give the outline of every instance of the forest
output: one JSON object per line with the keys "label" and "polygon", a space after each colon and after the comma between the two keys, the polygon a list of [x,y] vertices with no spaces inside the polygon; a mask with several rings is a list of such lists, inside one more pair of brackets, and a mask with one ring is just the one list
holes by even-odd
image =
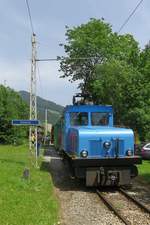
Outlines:
{"label": "forest", "polygon": [[17,92],[10,88],[2,85],[0,85],[0,144],[18,144],[22,143],[23,139],[27,137],[27,130],[25,127],[19,126],[13,126],[11,122],[14,119],[28,119],[29,117],[29,108],[26,103],[22,100],[21,96]]}

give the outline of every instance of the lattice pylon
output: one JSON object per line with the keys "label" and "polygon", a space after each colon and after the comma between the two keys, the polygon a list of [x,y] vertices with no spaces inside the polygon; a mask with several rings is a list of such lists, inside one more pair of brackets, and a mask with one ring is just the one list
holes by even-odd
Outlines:
{"label": "lattice pylon", "polygon": [[[37,56],[36,47],[36,36],[33,32],[32,39],[32,51],[31,68],[31,72],[30,89],[30,120],[36,120],[37,118],[37,107],[36,90],[36,54]],[[37,163],[37,128],[31,126],[29,129],[29,146],[31,155],[33,153],[34,153],[36,157],[36,165]],[[34,147],[32,144],[32,133],[33,131],[36,137],[36,142]],[[33,150],[33,146],[34,148],[35,153],[31,150]]]}

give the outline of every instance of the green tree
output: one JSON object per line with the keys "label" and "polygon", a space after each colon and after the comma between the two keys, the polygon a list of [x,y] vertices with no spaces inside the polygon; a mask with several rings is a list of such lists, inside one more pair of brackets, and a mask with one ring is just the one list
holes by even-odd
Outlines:
{"label": "green tree", "polygon": [[143,75],[145,79],[145,82],[150,83],[150,43],[148,44],[147,44],[143,50],[140,55],[140,58],[139,69]]}
{"label": "green tree", "polygon": [[131,127],[135,130],[137,130],[140,135],[141,139],[143,140],[148,138],[148,133],[150,121],[150,104],[148,104],[150,97],[150,92],[148,88],[145,84],[144,76],[135,68],[123,61],[116,60],[112,60],[107,62],[101,65],[97,65],[96,70],[96,74],[95,78],[91,84],[91,92],[93,96],[97,101],[97,103],[108,104],[113,105],[114,109],[115,119],[115,123],[119,125],[121,124],[127,126]]}
{"label": "green tree", "polygon": [[110,25],[103,20],[92,19],[87,23],[82,25],[71,29],[67,27],[66,37],[67,43],[63,44],[67,57],[62,58],[60,65],[60,69],[64,74],[60,77],[68,77],[71,82],[78,80],[80,81],[79,88],[80,86],[81,90],[88,91],[90,82],[94,79],[95,67],[97,64],[101,64],[112,58],[112,57],[119,60],[123,60],[130,64],[136,65],[139,60],[139,51],[138,44],[131,35],[120,35],[113,33]]}
{"label": "green tree", "polygon": [[28,118],[28,108],[18,93],[8,87],[4,87],[3,85],[0,85],[0,143],[11,143],[20,141],[26,134],[26,132],[27,130],[21,127],[15,127],[11,125],[12,118],[13,119],[24,119]]}
{"label": "green tree", "polygon": [[137,42],[131,34],[119,35],[116,33],[112,33],[110,37],[109,46],[108,44],[109,53],[107,57],[108,60],[110,60],[113,58],[122,61],[124,61],[129,65],[136,67],[138,67],[140,59],[140,50],[138,42]]}
{"label": "green tree", "polygon": [[107,52],[107,48],[109,40],[109,36],[111,35],[111,29],[110,25],[106,23],[102,20],[91,19],[87,24],[82,24],[81,26],[75,27],[71,29],[67,27],[66,38],[67,36],[67,44],[63,45],[66,53],[67,54],[67,58],[63,58],[60,64],[60,67],[64,74],[62,77],[68,77],[71,82],[73,81],[80,80],[80,85],[79,85],[81,89],[87,89],[88,84],[92,78],[95,67],[96,64],[100,63],[105,60]]}
{"label": "green tree", "polygon": [[[142,73],[143,77],[143,94],[145,97],[144,102],[145,102],[145,106],[143,108],[144,112],[148,112],[145,115],[145,120],[142,122],[145,123],[143,126],[145,130],[145,136],[147,140],[150,140],[150,42],[149,42],[142,51],[140,55],[139,71]],[[147,92],[147,96],[145,96],[145,92],[146,94]]]}

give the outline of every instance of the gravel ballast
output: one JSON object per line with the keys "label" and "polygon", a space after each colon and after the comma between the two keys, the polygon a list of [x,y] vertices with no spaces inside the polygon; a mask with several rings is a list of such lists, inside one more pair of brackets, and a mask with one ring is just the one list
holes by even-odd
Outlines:
{"label": "gravel ballast", "polygon": [[121,225],[123,224],[104,204],[100,199],[96,193],[94,189],[88,188],[85,187],[85,183],[78,180],[72,179],[69,172],[68,164],[62,160],[52,147],[46,152],[46,156],[44,158],[44,167],[48,169],[51,173],[54,185],[55,191],[60,203],[60,219],[58,224],[63,225]]}

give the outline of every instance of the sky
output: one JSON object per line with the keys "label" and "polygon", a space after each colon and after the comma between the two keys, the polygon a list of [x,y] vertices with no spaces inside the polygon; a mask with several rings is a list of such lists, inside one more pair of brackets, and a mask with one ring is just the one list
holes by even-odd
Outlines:
{"label": "sky", "polygon": [[[91,17],[99,19],[103,17],[105,21],[111,24],[113,31],[118,31],[120,27],[140,0],[59,0],[28,0],[30,6],[34,29],[37,37],[37,58],[55,58],[64,55],[63,47],[59,47],[59,43],[65,43],[65,25],[70,27],[77,26],[83,23],[87,23]],[[31,29],[27,12],[27,8],[24,0],[0,0],[0,79],[0,83],[10,87],[18,91],[23,90],[29,91],[30,87],[31,47]],[[77,83],[71,83],[66,79],[59,78],[62,72],[58,72],[59,66],[59,62],[38,62],[37,85],[37,95],[62,105],[71,104],[73,94],[80,92],[77,89]],[[135,14],[121,32],[120,34],[131,33],[138,42],[141,48],[150,40],[150,0],[144,0],[140,7],[138,9]]]}

